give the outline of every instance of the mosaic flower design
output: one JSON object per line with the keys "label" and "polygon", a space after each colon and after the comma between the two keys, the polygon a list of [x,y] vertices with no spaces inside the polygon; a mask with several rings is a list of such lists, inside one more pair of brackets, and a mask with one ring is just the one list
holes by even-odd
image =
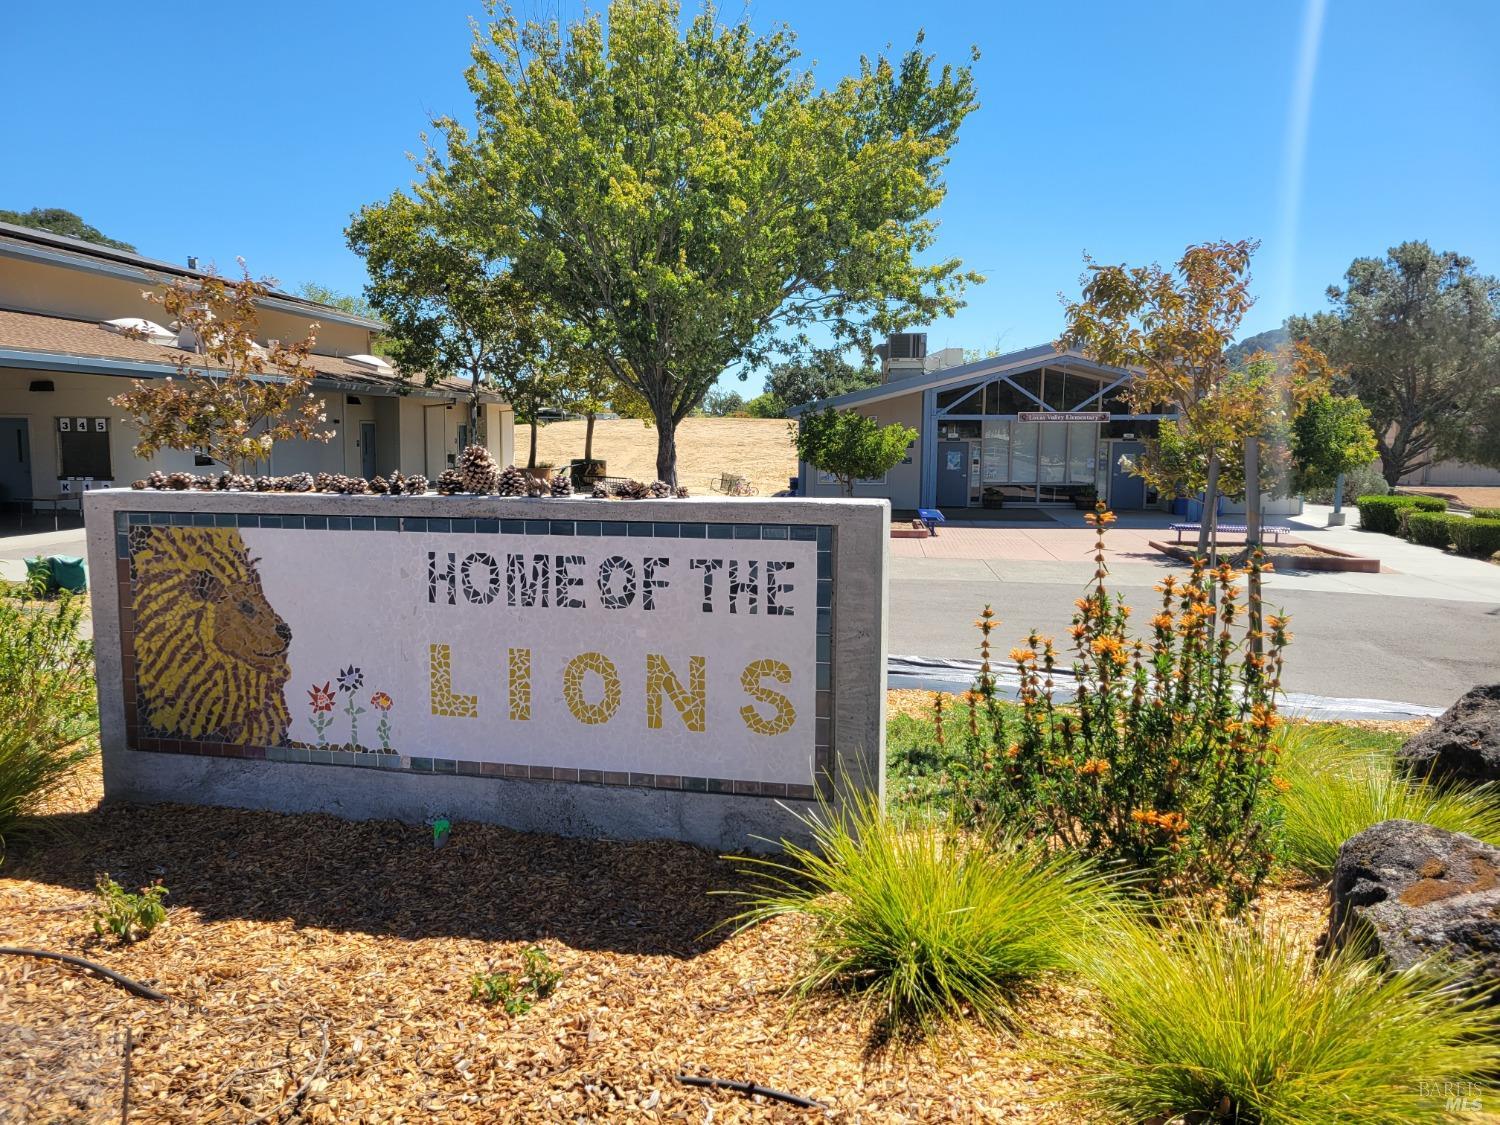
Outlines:
{"label": "mosaic flower design", "polygon": [[350,719],[350,733],[349,744],[352,749],[359,750],[358,716],[366,711],[355,702],[355,693],[363,686],[364,680],[362,669],[351,664],[348,668],[340,670],[337,675],[338,690],[347,696],[346,705],[343,709]]}
{"label": "mosaic flower design", "polygon": [[339,691],[352,695],[356,691],[363,685],[363,674],[361,669],[352,665],[348,668],[341,670],[337,676]]}
{"label": "mosaic flower design", "polygon": [[336,698],[329,681],[320,686],[315,684],[308,690],[310,708],[312,709],[311,722],[318,736],[318,744],[322,746],[327,744],[326,729],[334,721],[331,714]]}
{"label": "mosaic flower design", "polygon": [[370,698],[370,703],[380,712],[381,717],[377,725],[376,732],[381,744],[381,750],[388,752],[392,749],[390,740],[392,730],[389,718],[389,714],[394,702],[391,696],[383,691],[375,691]]}

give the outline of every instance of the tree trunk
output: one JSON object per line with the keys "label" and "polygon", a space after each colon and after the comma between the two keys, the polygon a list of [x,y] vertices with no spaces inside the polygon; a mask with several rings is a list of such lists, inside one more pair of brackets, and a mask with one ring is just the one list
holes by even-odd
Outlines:
{"label": "tree trunk", "polygon": [[1215,452],[1209,456],[1203,510],[1200,522],[1198,549],[1198,557],[1208,559],[1212,565],[1213,560],[1210,555],[1210,544],[1216,540],[1217,520],[1217,507],[1219,494],[1218,483],[1220,472],[1220,464],[1219,455]]}
{"label": "tree trunk", "polygon": [[1251,437],[1245,442],[1244,466],[1246,486],[1246,544],[1252,548],[1261,546],[1262,530],[1262,496],[1260,486],[1259,459],[1259,438]]}
{"label": "tree trunk", "polygon": [[593,460],[592,448],[596,417],[593,411],[586,413],[586,423],[585,446],[583,453],[583,458],[587,463]]}
{"label": "tree trunk", "polygon": [[656,416],[656,427],[658,438],[658,446],[656,464],[658,479],[674,486],[677,485],[675,433],[676,421],[668,414],[664,417],[658,412]]}
{"label": "tree trunk", "polygon": [[470,396],[469,405],[468,432],[470,444],[480,444],[480,403],[477,394]]}
{"label": "tree trunk", "polygon": [[529,448],[528,469],[535,469],[536,465],[538,437],[538,421],[534,412],[529,420]]}

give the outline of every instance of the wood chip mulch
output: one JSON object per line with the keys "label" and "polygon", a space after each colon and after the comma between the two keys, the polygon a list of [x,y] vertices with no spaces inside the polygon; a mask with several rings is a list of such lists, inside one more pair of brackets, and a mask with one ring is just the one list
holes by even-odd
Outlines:
{"label": "wood chip mulch", "polygon": [[[154,1003],[58,963],[0,955],[0,1122],[119,1121],[124,1031],[132,1033],[131,1122],[370,1121],[1069,1121],[1053,1073],[1013,1036],[976,1029],[925,1045],[882,1044],[855,1002],[839,997],[796,1006],[784,993],[804,950],[797,920],[774,921],[740,933],[717,927],[736,911],[734,899],[706,892],[736,887],[736,868],[711,854],[682,844],[594,842],[524,834],[462,822],[440,851],[422,826],[179,806],[99,805],[96,765],[46,819],[48,836],[12,853],[0,871],[0,944],[47,948],[88,958],[166,993],[172,1002]],[[171,889],[169,919],[148,939],[132,946],[94,938],[88,919],[95,875],[105,870],[132,889],[158,879]],[[554,994],[514,1019],[469,999],[469,976],[490,968],[520,974],[522,950],[535,943],[565,975]],[[1100,1033],[1083,989],[1059,980],[1041,985],[1024,1002],[1024,1024],[1067,1038]],[[828,1108],[811,1110],[676,1083],[679,1072],[738,1079],[816,1099]]]}

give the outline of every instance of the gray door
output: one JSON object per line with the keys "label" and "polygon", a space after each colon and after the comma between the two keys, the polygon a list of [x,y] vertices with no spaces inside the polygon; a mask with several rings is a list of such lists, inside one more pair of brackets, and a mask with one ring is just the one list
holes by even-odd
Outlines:
{"label": "gray door", "polygon": [[29,428],[27,419],[9,418],[0,418],[0,502],[10,502],[19,497],[33,495],[30,459]]}
{"label": "gray door", "polygon": [[370,480],[377,475],[376,466],[376,423],[369,421],[361,421],[360,426],[361,475]]}
{"label": "gray door", "polygon": [[1131,473],[1120,465],[1121,456],[1137,460],[1145,450],[1142,442],[1115,442],[1110,445],[1112,460],[1110,470],[1110,481],[1108,503],[1111,509],[1117,511],[1141,510],[1145,507],[1146,485],[1144,479]]}
{"label": "gray door", "polygon": [[938,443],[937,492],[937,503],[940,508],[951,507],[967,507],[969,503],[969,443],[965,441],[944,441]]}

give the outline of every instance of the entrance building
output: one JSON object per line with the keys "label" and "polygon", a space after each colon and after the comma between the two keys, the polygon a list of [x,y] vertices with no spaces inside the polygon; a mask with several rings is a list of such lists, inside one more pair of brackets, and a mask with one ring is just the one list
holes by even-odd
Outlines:
{"label": "entrance building", "polygon": [[[965,363],[960,348],[927,354],[924,332],[893,335],[881,349],[885,383],[797,408],[793,416],[827,407],[854,409],[885,424],[900,422],[918,432],[903,461],[882,478],[857,481],[855,496],[888,498],[896,509],[931,507],[949,509],[1068,505],[1091,492],[1120,512],[1167,506],[1128,466],[1171,413],[1136,413],[1124,399],[1132,372],[1096,363],[1077,351],[1059,352],[1050,344]],[[804,463],[799,466],[798,494],[812,496],[839,496],[841,487],[833,478]]]}

